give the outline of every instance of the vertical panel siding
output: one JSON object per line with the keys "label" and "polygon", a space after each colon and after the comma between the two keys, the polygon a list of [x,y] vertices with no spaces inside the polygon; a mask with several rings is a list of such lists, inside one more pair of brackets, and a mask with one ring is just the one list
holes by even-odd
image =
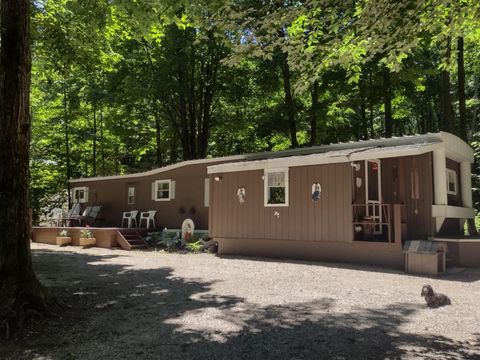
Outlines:
{"label": "vertical panel siding", "polygon": [[[217,237],[232,238],[271,239],[314,241],[328,241],[347,242],[352,240],[351,223],[351,168],[349,164],[330,164],[316,166],[294,167],[289,169],[289,207],[264,207],[264,189],[261,170],[222,174],[223,181],[212,186],[212,205],[214,216],[211,220],[212,226],[211,232]],[[322,189],[322,195],[318,202],[314,203],[311,198],[311,187],[314,182],[320,182]],[[246,187],[246,204],[240,205],[236,196],[237,187]],[[281,214],[279,218],[274,216],[275,210]]]}
{"label": "vertical panel siding", "polygon": [[[402,174],[404,187],[403,191],[405,198],[407,225],[407,239],[416,239],[432,235],[432,223],[431,208],[433,201],[432,176],[432,165],[431,152],[423,155],[403,157],[402,160],[404,165],[403,169],[404,173]],[[412,199],[411,188],[412,190],[411,170],[418,169],[420,199]]]}

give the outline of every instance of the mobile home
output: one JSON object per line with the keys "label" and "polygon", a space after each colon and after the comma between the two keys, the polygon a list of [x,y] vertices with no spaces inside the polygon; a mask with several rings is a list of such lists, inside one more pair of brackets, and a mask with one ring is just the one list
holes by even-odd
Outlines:
{"label": "mobile home", "polygon": [[[132,211],[149,211],[156,210],[155,221],[156,228],[179,228],[185,218],[192,218],[197,229],[207,229],[208,223],[209,191],[209,181],[207,173],[207,166],[227,161],[235,161],[244,159],[243,155],[221,158],[186,161],[145,172],[125,175],[75,179],[70,181],[72,190],[71,194],[73,202],[79,202],[84,206],[101,205],[101,226],[120,227],[126,227],[126,222],[122,224],[122,213]],[[137,218],[137,227],[139,219]]]}
{"label": "mobile home", "polygon": [[[439,133],[344,143],[267,154],[229,163],[213,164],[207,167],[210,177],[209,235],[218,241],[220,253],[375,264],[399,268],[404,268],[403,243],[408,240],[441,238],[446,241],[463,238],[464,222],[476,216],[472,206],[471,171],[473,152],[469,145],[451,133]],[[459,254],[455,261],[459,264],[480,264],[480,241],[472,240],[467,245],[451,244],[452,253]]]}

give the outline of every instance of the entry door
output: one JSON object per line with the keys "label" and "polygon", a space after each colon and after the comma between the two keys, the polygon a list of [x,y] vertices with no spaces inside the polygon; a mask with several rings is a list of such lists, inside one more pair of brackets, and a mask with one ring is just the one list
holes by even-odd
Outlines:
{"label": "entry door", "polygon": [[382,224],[382,209],[381,205],[382,201],[381,194],[381,164],[380,160],[365,160],[365,180],[366,202],[366,216],[371,217],[375,224],[373,234],[383,234]]}

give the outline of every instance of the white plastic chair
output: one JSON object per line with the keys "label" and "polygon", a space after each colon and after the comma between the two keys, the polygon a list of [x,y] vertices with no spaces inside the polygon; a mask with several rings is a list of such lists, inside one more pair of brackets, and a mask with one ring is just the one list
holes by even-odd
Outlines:
{"label": "white plastic chair", "polygon": [[155,222],[155,215],[157,211],[156,210],[152,210],[152,211],[141,212],[140,216],[139,225],[141,228],[142,224],[142,220],[145,220],[147,229],[150,228],[150,222],[152,222],[154,228],[156,227]]}
{"label": "white plastic chair", "polygon": [[63,211],[61,208],[53,208],[49,214],[47,216],[47,220],[49,224],[50,225],[57,226],[57,227],[61,226],[62,221]]}
{"label": "white plastic chair", "polygon": [[139,226],[137,224],[136,216],[137,218],[138,211],[136,210],[128,212],[123,212],[122,221],[121,225],[123,226],[125,220],[127,220],[127,224],[128,228],[131,228],[134,221],[135,227]]}

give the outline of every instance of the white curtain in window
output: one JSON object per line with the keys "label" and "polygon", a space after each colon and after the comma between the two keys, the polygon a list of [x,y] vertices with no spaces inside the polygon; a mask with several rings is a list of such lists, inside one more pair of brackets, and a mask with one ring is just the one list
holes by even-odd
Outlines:
{"label": "white curtain in window", "polygon": [[268,186],[271,187],[284,187],[285,185],[285,173],[283,172],[275,172],[273,173],[269,173],[268,176]]}

